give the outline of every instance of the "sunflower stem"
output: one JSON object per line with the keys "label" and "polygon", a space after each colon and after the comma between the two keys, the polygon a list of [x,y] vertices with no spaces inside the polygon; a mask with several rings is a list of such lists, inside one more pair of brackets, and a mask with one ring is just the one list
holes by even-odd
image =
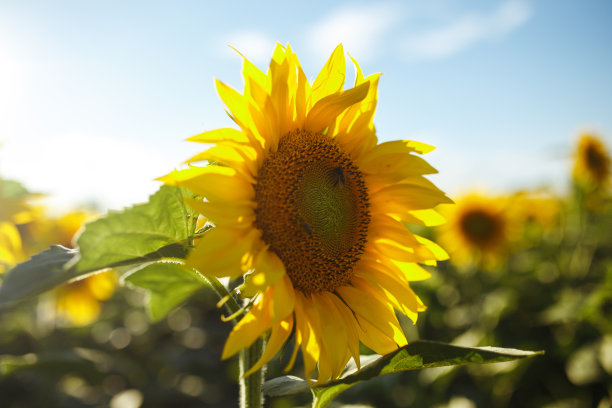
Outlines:
{"label": "sunflower stem", "polygon": [[[241,309],[241,308],[237,301],[231,294],[228,290],[217,278],[213,277],[200,275],[204,280],[210,284],[212,288],[219,297],[220,299],[225,300],[223,306],[229,315],[238,315]],[[236,319],[231,319],[234,324],[237,322]]]}
{"label": "sunflower stem", "polygon": [[[264,373],[265,367],[245,377],[245,373],[257,362],[263,353],[264,345],[264,339],[260,337],[248,348],[241,351],[239,357],[240,381],[240,408],[261,408],[263,403],[263,396],[261,390],[261,386],[264,379]],[[206,277],[202,276],[212,287],[220,299],[224,300],[223,306],[230,315],[234,316],[238,316],[242,309],[238,302],[231,293],[219,280],[214,277]],[[236,324],[236,319],[233,319],[233,323]]]}
{"label": "sunflower stem", "polygon": [[261,387],[264,379],[264,368],[260,369],[245,377],[245,373],[258,361],[262,354],[264,346],[264,340],[260,336],[249,348],[243,349],[240,353],[240,408],[261,408],[263,404],[263,396],[261,391]]}

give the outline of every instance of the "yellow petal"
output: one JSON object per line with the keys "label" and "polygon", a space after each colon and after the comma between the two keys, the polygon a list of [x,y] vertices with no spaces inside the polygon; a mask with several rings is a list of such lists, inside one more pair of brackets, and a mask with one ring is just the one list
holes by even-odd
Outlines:
{"label": "yellow petal", "polygon": [[288,85],[290,64],[283,54],[283,59],[280,61],[273,60],[270,65],[271,90],[270,95],[273,104],[277,115],[278,133],[280,135],[284,135],[289,132],[294,113],[290,109],[290,98]]}
{"label": "yellow petal", "polygon": [[248,181],[254,184],[255,182],[256,169],[255,162],[257,154],[253,148],[249,146],[233,145],[218,143],[210,148],[193,156],[184,163],[193,163],[201,161],[216,162],[233,168],[240,172]]}
{"label": "yellow petal", "polygon": [[369,242],[377,242],[380,240],[392,240],[406,247],[413,247],[419,245],[419,243],[414,235],[400,222],[383,214],[381,215],[373,215],[368,230]]}
{"label": "yellow petal", "polygon": [[427,248],[427,250],[431,252],[435,260],[445,260],[449,259],[449,255],[445,250],[435,243],[425,238],[416,235],[416,239]]}
{"label": "yellow petal", "polygon": [[344,286],[337,289],[337,291],[350,309],[354,312],[357,318],[360,323],[365,320],[374,326],[387,337],[393,340],[398,344],[405,344],[405,338],[400,328],[398,333],[399,324],[391,305],[379,301],[377,297],[373,296],[373,292],[361,284],[359,288],[352,286]]}
{"label": "yellow petal", "polygon": [[271,310],[273,321],[276,322],[284,318],[289,314],[293,313],[295,306],[295,293],[291,281],[285,273],[272,287],[273,289],[273,294]]}
{"label": "yellow petal", "polygon": [[328,95],[340,92],[343,88],[346,75],[346,69],[343,46],[339,44],[334,51],[318,75],[313,84],[309,102],[309,106],[315,105],[319,100]]}
{"label": "yellow petal", "polygon": [[192,167],[182,170],[176,170],[165,176],[158,179],[169,185],[176,185],[187,188],[198,195],[205,197],[210,200],[237,200],[244,201],[254,199],[254,192],[252,184],[250,183],[234,169],[229,167],[217,166],[210,165],[203,167]]}
{"label": "yellow petal", "polygon": [[355,273],[355,277],[359,277],[367,281],[373,288],[377,289],[384,294],[393,307],[407,316],[415,323],[417,318],[418,311],[422,310],[422,304],[416,295],[408,285],[399,278],[395,278],[375,268],[358,268]]}
{"label": "yellow petal", "polygon": [[432,208],[441,203],[449,203],[453,202],[440,191],[410,183],[398,183],[383,188],[372,194],[370,198],[373,206],[375,205],[381,213],[394,214],[401,214],[406,211],[417,210]]}
{"label": "yellow petal", "polygon": [[186,140],[201,143],[216,143],[224,141],[228,141],[245,144],[249,143],[249,139],[246,134],[237,129],[229,128],[221,128],[209,131],[191,137]]}
{"label": "yellow petal", "polygon": [[254,209],[256,204],[251,201],[229,201],[225,200],[205,201],[194,199],[185,199],[188,205],[197,212],[203,215],[218,227],[237,228],[252,228],[255,217]]}
{"label": "yellow petal", "polygon": [[327,297],[338,312],[339,319],[338,322],[342,322],[347,339],[347,345],[349,352],[352,356],[358,368],[360,368],[359,339],[359,333],[357,329],[358,324],[351,310],[335,295],[328,293]]}
{"label": "yellow petal", "polygon": [[312,108],[308,114],[305,121],[304,128],[312,131],[316,133],[322,131],[332,124],[333,120],[345,110],[352,105],[364,99],[368,92],[369,87],[369,83],[365,83],[343,92],[340,92],[326,96],[317,102]]}
{"label": "yellow petal", "polygon": [[244,375],[246,377],[258,370],[273,358],[288,338],[293,327],[293,315],[289,315],[287,318],[272,326],[271,334],[267,342],[265,351],[260,358]]}
{"label": "yellow petal", "polygon": [[265,290],[269,286],[274,284],[285,275],[285,266],[275,253],[267,249],[260,252],[256,257],[254,261],[254,271],[249,275],[241,292],[242,296],[250,297],[254,296],[257,292]]}
{"label": "yellow petal", "polygon": [[253,258],[257,249],[260,238],[261,232],[256,229],[247,230],[216,227],[211,230],[207,231],[199,240],[194,250],[191,251],[187,258],[186,263],[188,267],[194,268],[204,275],[219,277],[224,277],[228,276],[234,278],[243,274],[252,267]]}
{"label": "yellow petal", "polygon": [[311,92],[310,86],[299,61],[295,53],[291,53],[289,57],[292,65],[291,70],[295,69],[297,72],[297,86],[295,92],[295,101],[294,124],[296,128],[303,128],[306,115],[307,103],[307,99]]}
{"label": "yellow petal", "polygon": [[229,335],[224,347],[221,358],[226,359],[235,354],[242,349],[248,347],[270,327],[271,323],[270,315],[265,307],[265,303],[264,296],[260,296],[256,301],[251,310],[238,322]]}
{"label": "yellow petal", "polygon": [[446,222],[446,219],[435,210],[433,209],[425,209],[423,210],[417,210],[411,211],[411,214],[420,221],[423,225],[428,226],[437,226],[442,224]]}
{"label": "yellow petal", "polygon": [[303,362],[305,370],[305,376],[307,381],[311,381],[310,377],[316,366],[316,364],[320,357],[320,350],[319,345],[316,339],[316,333],[313,329],[313,322],[311,322],[305,312],[305,310],[312,306],[308,300],[300,293],[296,293],[295,306],[295,310],[296,328],[299,332],[300,341],[302,350]]}
{"label": "yellow petal", "polygon": [[431,273],[426,270],[416,263],[404,262],[389,259],[387,260],[383,260],[383,264],[395,272],[398,276],[402,276],[407,281],[420,281],[428,279],[431,277]]}
{"label": "yellow petal", "polygon": [[348,331],[340,314],[329,297],[334,295],[327,292],[323,292],[319,294],[313,295],[314,301],[321,325],[321,329],[320,338],[324,345],[324,349],[326,350],[330,368],[331,378],[338,378],[349,360],[350,356],[347,350],[349,346]]}

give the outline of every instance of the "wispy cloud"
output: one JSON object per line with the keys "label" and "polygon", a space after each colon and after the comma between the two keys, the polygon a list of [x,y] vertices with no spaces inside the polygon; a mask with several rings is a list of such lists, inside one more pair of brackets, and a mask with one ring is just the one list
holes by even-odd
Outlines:
{"label": "wispy cloud", "polygon": [[338,43],[343,43],[345,49],[360,61],[365,61],[374,57],[386,32],[399,21],[400,13],[397,6],[390,3],[386,3],[361,6],[348,6],[334,11],[315,24],[313,28],[307,32],[306,42],[312,51],[318,58],[326,59]]}
{"label": "wispy cloud", "polygon": [[510,0],[500,5],[496,10],[489,14],[471,14],[458,17],[446,25],[418,34],[408,36],[401,46],[401,51],[405,57],[411,60],[440,59],[454,55],[470,47],[479,42],[501,37],[514,30],[529,20],[532,14],[532,10],[528,3],[518,0]]}
{"label": "wispy cloud", "polygon": [[251,31],[241,31],[232,33],[224,38],[225,44],[224,43],[226,55],[236,56],[236,52],[226,45],[230,45],[240,52],[252,62],[258,65],[267,65],[272,55],[276,42],[266,34],[260,31],[253,30]]}

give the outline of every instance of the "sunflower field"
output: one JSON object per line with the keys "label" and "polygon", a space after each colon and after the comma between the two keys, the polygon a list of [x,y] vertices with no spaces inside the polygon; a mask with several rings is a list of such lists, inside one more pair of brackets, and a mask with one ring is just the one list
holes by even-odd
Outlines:
{"label": "sunflower field", "polygon": [[347,85],[345,53],[340,45],[311,83],[292,48],[278,45],[266,73],[243,58],[244,89],[240,92],[217,80],[217,90],[231,119],[228,127],[206,131],[188,139],[200,145],[178,170],[159,169],[163,185],[147,202],[103,215],[87,208],[50,216],[37,194],[16,180],[0,180],[0,407],[324,407],[593,407],[612,408],[612,197],[609,148],[597,134],[583,134],[576,141],[572,169],[567,169],[567,191],[527,190],[496,194],[476,189],[450,198],[427,178],[436,171],[423,157],[434,148],[421,141],[379,142],[374,124],[380,74],[365,75],[355,60],[356,81]]}

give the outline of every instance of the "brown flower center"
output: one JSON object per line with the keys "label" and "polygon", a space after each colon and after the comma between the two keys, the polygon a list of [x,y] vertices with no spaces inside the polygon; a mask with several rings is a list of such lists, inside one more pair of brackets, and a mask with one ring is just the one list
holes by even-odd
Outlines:
{"label": "brown flower center", "polygon": [[308,131],[297,130],[283,137],[279,143],[278,150],[267,157],[260,168],[255,187],[255,199],[257,204],[255,225],[263,232],[262,238],[283,262],[294,287],[305,293],[332,291],[349,282],[355,264],[364,250],[370,216],[368,209],[368,194],[362,175],[348,156],[334,140],[322,134],[314,134]]}
{"label": "brown flower center", "polygon": [[465,237],[472,243],[480,247],[492,246],[501,239],[503,228],[503,220],[499,217],[497,217],[492,214],[482,210],[474,209],[463,215],[460,221],[460,227]]}

